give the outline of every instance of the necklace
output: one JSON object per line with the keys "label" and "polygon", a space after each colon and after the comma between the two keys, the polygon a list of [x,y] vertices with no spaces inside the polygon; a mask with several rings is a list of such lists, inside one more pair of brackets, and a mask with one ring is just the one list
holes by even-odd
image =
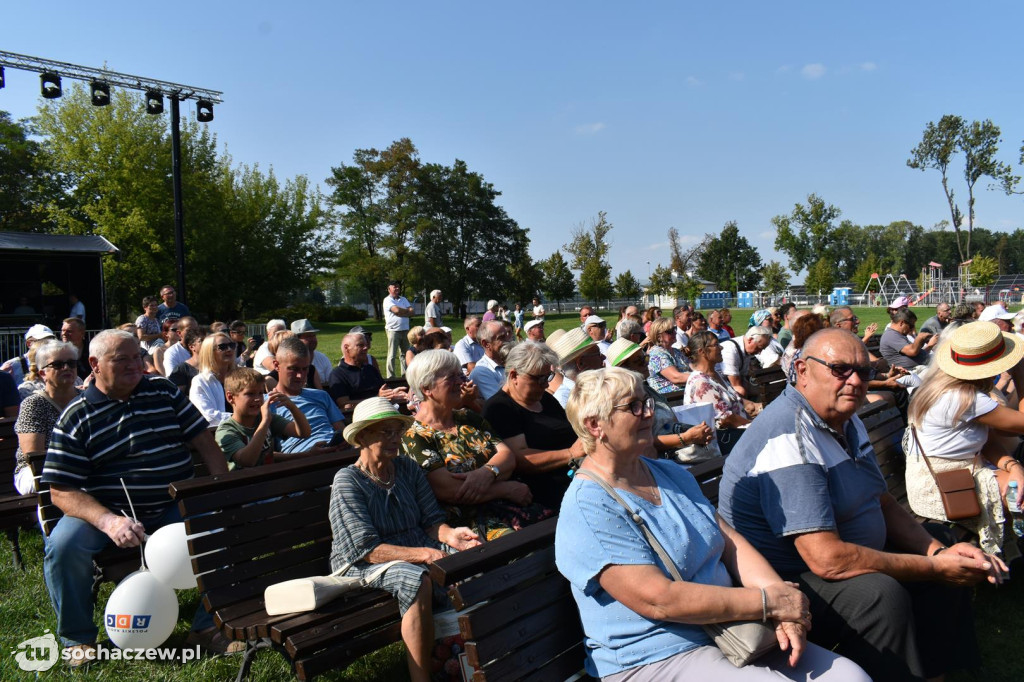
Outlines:
{"label": "necklace", "polygon": [[357,463],[355,467],[372,481],[385,488],[390,488],[394,483],[394,478],[393,474],[389,479],[385,480],[375,475],[365,466]]}

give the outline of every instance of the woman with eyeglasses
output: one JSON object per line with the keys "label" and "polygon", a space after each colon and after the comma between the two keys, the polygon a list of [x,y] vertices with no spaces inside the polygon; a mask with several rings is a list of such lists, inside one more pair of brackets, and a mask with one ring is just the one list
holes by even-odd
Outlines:
{"label": "woman with eyeglasses", "polygon": [[[642,457],[652,441],[653,402],[645,393],[638,374],[614,367],[581,374],[569,400],[567,415],[587,454],[563,498],[556,534],[555,546],[557,569],[569,580],[585,633],[586,673],[603,680],[641,682],[664,680],[805,680],[865,682],[868,677],[852,662],[805,641],[811,624],[808,600],[794,584],[784,582],[767,561],[743,537],[720,518],[691,475],[676,463]],[[762,620],[774,629],[780,647],[739,669],[725,658],[701,626],[740,620]],[[638,527],[638,517],[665,549],[663,558]],[[667,565],[670,561],[682,580],[674,580]]]}
{"label": "woman with eyeglasses", "polygon": [[482,416],[464,407],[464,385],[466,381],[458,356],[445,350],[427,350],[419,354],[406,375],[410,388],[421,401],[417,409],[414,421],[402,439],[403,449],[427,474],[427,480],[446,513],[448,525],[473,527],[483,540],[490,540],[550,516],[551,512],[534,503],[531,489],[522,482],[510,480],[516,468],[516,456]]}
{"label": "woman with eyeglasses", "polygon": [[156,372],[163,376],[166,376],[164,366],[164,354],[170,347],[180,342],[179,328],[177,319],[166,319],[161,325],[160,339],[162,342],[158,345],[151,345],[150,347]]}
{"label": "woman with eyeglasses", "polygon": [[670,393],[683,389],[687,382],[691,369],[683,353],[672,345],[676,342],[675,325],[671,318],[662,317],[654,320],[648,329],[649,353],[648,357],[649,375],[648,382],[658,393]]}
{"label": "woman with eyeglasses", "polygon": [[17,463],[14,474],[15,487],[20,494],[27,494],[35,491],[35,484],[29,464],[28,454],[46,451],[51,435],[60,415],[68,404],[79,395],[77,368],[78,350],[73,343],[51,340],[33,346],[36,372],[43,385],[23,400],[14,429],[18,439],[18,447],[15,454]]}
{"label": "woman with eyeglasses", "polygon": [[450,553],[481,544],[478,535],[467,527],[450,527],[423,472],[411,459],[399,456],[402,436],[413,419],[401,414],[385,398],[373,397],[356,405],[352,421],[343,432],[343,437],[360,451],[358,461],[336,473],[332,487],[329,514],[333,537],[331,567],[333,571],[344,569],[344,576],[368,578],[386,562],[398,561],[370,580],[370,586],[390,592],[399,602],[402,638],[407,648],[407,659],[411,680],[424,682],[430,679],[431,652],[434,646],[433,607],[447,605],[444,592],[434,589],[425,565]]}
{"label": "woman with eyeglasses", "polygon": [[684,404],[709,403],[714,407],[716,436],[719,447],[723,455],[728,455],[742,434],[742,429],[751,422],[745,407],[744,400],[730,383],[717,371],[716,366],[722,362],[721,342],[713,332],[705,331],[691,335],[685,352],[690,362],[691,372],[685,386]]}
{"label": "woman with eyeglasses", "polygon": [[557,355],[543,343],[529,341],[513,346],[505,362],[506,379],[503,388],[490,398],[484,406],[483,417],[515,455],[516,465],[515,479],[527,484],[538,502],[553,509],[558,507],[570,480],[567,474],[573,461],[583,457],[582,448],[558,401],[545,390],[553,377],[553,367],[559,364]]}
{"label": "woman with eyeglasses", "polygon": [[198,357],[199,374],[193,379],[189,392],[189,398],[212,427],[218,426],[221,422],[231,418],[232,410],[226,399],[224,381],[228,374],[236,369],[234,344],[226,332],[217,332],[206,337],[199,348]]}

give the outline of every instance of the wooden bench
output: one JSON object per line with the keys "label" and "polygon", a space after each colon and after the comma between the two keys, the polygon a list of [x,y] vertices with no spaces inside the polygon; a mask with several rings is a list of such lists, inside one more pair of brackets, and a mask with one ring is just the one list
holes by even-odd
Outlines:
{"label": "wooden bench", "polygon": [[906,509],[910,511],[906,490],[905,477],[905,457],[902,445],[904,430],[903,418],[899,410],[883,401],[865,404],[858,413],[863,422],[875,453],[878,464],[886,481],[888,492]]}
{"label": "wooden bench", "polygon": [[24,568],[19,539],[19,530],[24,527],[31,527],[35,522],[36,494],[21,495],[14,487],[14,471],[16,464],[15,454],[19,443],[14,430],[15,418],[0,418],[0,526],[12,544],[14,566],[19,569]]}
{"label": "wooden bench", "polygon": [[244,679],[258,650],[271,647],[286,657],[298,679],[308,680],[327,671],[346,666],[355,659],[401,639],[398,603],[387,593],[376,590],[357,591],[312,612],[275,616],[267,615],[263,599],[265,587],[289,579],[329,575],[332,535],[328,515],[331,487],[336,471],[356,460],[356,450],[292,461],[172,484],[171,495],[177,500],[190,537],[188,544],[204,605],[212,614],[216,625],[229,640],[246,642],[246,649],[237,678]]}
{"label": "wooden bench", "polygon": [[[466,641],[465,657],[474,668],[473,682],[528,680],[532,682],[559,682],[580,673],[585,657],[582,626],[568,583],[555,566],[554,541],[557,518],[552,518],[480,546],[444,558],[430,565],[430,575],[437,584],[446,587],[457,611],[466,611],[459,618],[460,633]],[[724,457],[690,467],[706,496],[716,503]]]}
{"label": "wooden bench", "polygon": [[752,401],[762,403],[765,408],[783,392],[788,384],[787,376],[781,366],[777,364],[767,368],[751,369],[749,376],[749,381],[755,388],[757,392]]}

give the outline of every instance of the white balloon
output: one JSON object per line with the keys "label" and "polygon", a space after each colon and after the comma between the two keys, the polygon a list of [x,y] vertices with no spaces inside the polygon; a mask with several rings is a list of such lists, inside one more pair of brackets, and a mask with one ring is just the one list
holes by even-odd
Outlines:
{"label": "white balloon", "polygon": [[178,619],[178,603],[174,591],[149,571],[141,570],[128,575],[112,593],[106,605],[104,620],[108,636],[114,644],[123,649],[149,649],[161,646],[173,632]]}
{"label": "white balloon", "polygon": [[149,536],[145,546],[145,554],[146,566],[155,576],[174,589],[192,589],[197,587],[197,581],[193,573],[187,543],[184,523],[179,522],[162,527]]}

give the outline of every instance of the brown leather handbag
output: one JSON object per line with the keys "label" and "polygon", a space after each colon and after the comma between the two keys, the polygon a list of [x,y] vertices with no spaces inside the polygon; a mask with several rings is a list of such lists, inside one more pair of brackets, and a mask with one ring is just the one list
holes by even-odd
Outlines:
{"label": "brown leather handbag", "polygon": [[910,426],[916,446],[937,486],[945,512],[947,520],[954,521],[970,518],[980,515],[981,510],[975,488],[975,480],[971,469],[960,469],[942,472],[936,474],[932,468],[918,438],[915,426]]}

